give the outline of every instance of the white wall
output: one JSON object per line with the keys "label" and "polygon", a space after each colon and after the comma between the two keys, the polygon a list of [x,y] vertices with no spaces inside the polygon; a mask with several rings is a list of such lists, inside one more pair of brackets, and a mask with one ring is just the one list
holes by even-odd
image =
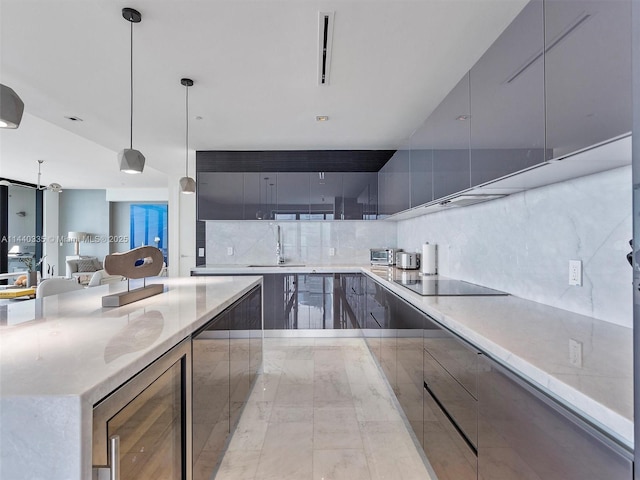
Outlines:
{"label": "white wall", "polygon": [[[276,226],[281,225],[283,254],[287,263],[322,264],[369,264],[369,249],[373,247],[393,247],[396,243],[396,224],[392,222],[372,221],[295,221],[285,222],[263,221],[206,221],[206,264],[276,264]],[[227,255],[227,247],[233,248],[234,256]],[[330,247],[335,249],[334,255],[330,256]]]}
{"label": "white wall", "polygon": [[[59,196],[59,234],[65,238],[70,231],[88,232],[91,236],[89,240],[80,243],[80,255],[95,256],[102,261],[109,252],[109,205],[106,199],[105,190],[64,190]],[[74,244],[70,242],[64,242],[59,247],[59,262],[62,268],[55,269],[61,273],[65,272],[65,257],[74,254]]]}
{"label": "white wall", "polygon": [[[481,204],[446,211],[398,222],[398,247],[413,251],[426,241],[438,245],[439,273],[450,277],[469,281],[508,292],[517,296],[625,326],[632,327],[632,270],[625,256],[630,250],[628,242],[632,237],[632,194],[631,166],[543,187]],[[583,261],[583,287],[568,286],[568,266],[571,259]]]}

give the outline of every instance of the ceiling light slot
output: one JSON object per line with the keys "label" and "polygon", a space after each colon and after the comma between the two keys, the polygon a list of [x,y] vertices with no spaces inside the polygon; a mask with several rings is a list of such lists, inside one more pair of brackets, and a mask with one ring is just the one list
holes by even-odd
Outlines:
{"label": "ceiling light slot", "polygon": [[332,45],[334,12],[319,12],[319,40],[318,77],[318,85],[329,85],[331,62]]}
{"label": "ceiling light slot", "polygon": [[583,12],[577,17],[557,35],[546,44],[545,47],[531,57],[515,72],[506,79],[503,83],[508,84],[512,82],[523,73],[532,65],[546,53],[550,51],[566,38],[580,26],[584,24],[592,15],[586,12]]}

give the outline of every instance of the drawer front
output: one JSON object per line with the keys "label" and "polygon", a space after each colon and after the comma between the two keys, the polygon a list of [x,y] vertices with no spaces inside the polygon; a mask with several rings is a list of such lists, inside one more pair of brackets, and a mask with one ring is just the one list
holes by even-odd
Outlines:
{"label": "drawer front", "polygon": [[473,449],[477,449],[477,400],[436,361],[426,350],[424,356],[424,378],[425,388],[457,427]]}
{"label": "drawer front", "polygon": [[524,480],[582,480],[586,479],[619,480],[631,480],[633,469],[631,454],[562,407],[496,363],[481,355],[479,402],[479,446],[478,450],[479,480],[493,480],[499,478],[516,478]]}
{"label": "drawer front", "polygon": [[[439,326],[430,320],[427,320],[427,325],[424,331],[424,347],[448,373],[458,381],[470,395],[477,399],[477,361],[478,351]],[[433,328],[428,328],[430,323],[433,323]]]}

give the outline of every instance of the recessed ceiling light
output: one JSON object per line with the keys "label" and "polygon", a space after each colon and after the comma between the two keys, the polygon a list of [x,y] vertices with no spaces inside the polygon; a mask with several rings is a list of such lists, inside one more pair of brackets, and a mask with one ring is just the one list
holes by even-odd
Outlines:
{"label": "recessed ceiling light", "polygon": [[320,122],[324,122],[329,120],[329,117],[325,115],[320,115],[316,116],[316,121]]}
{"label": "recessed ceiling light", "polygon": [[77,121],[81,122],[84,120],[79,117],[75,116],[66,116],[65,118],[71,121]]}
{"label": "recessed ceiling light", "polygon": [[456,117],[456,120],[461,121],[465,121],[469,119],[470,117],[470,115],[458,115],[460,116]]}

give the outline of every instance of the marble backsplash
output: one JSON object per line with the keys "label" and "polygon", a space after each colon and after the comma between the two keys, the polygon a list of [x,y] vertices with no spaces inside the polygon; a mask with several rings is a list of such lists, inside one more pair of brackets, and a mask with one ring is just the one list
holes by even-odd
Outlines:
{"label": "marble backsplash", "polygon": [[[369,248],[374,247],[396,247],[396,223],[378,221],[206,221],[206,264],[276,264],[276,226],[280,224],[283,249],[282,253],[287,263],[322,264],[369,264]],[[233,248],[233,255],[228,255],[228,247]]]}
{"label": "marble backsplash", "polygon": [[[632,327],[632,269],[626,259],[632,234],[632,193],[631,166],[550,185],[481,204],[441,212],[397,222],[398,247],[413,252],[427,242],[438,244],[438,270],[440,274],[509,292],[520,297],[628,327]],[[581,260],[583,267],[583,286],[568,286],[569,260]]]}

